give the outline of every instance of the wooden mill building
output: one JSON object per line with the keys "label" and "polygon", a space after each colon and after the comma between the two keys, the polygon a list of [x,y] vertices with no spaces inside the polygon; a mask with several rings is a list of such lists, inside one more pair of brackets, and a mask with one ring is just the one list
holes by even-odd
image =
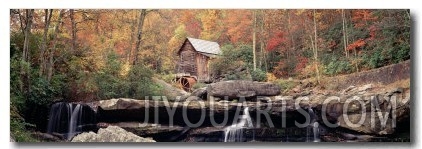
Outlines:
{"label": "wooden mill building", "polygon": [[195,79],[195,81],[202,82],[206,82],[210,81],[210,77],[209,64],[210,60],[218,56],[221,52],[219,44],[216,42],[192,38],[187,38],[184,42],[180,48],[177,53],[180,59],[177,65],[177,72],[179,75],[179,77],[190,77]]}

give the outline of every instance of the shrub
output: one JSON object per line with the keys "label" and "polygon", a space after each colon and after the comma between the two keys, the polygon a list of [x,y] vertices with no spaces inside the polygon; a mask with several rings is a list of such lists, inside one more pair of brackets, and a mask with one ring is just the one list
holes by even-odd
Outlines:
{"label": "shrub", "polygon": [[251,71],[251,76],[253,81],[260,81],[260,82],[268,80],[267,79],[267,77],[266,72],[263,71],[259,69],[254,70],[256,71]]}
{"label": "shrub", "polygon": [[292,80],[287,80],[279,79],[275,81],[274,82],[274,83],[281,87],[281,92],[284,93],[285,93],[292,89],[299,84],[296,81]]}
{"label": "shrub", "polygon": [[333,59],[325,68],[324,71],[325,74],[332,75],[342,74],[349,73],[352,71],[352,66],[348,61],[342,60]]}
{"label": "shrub", "polygon": [[98,94],[97,96],[101,99],[107,99],[120,97],[122,96],[122,92],[125,87],[124,82],[125,82],[120,74],[123,65],[121,63],[118,59],[118,57],[114,52],[110,52],[107,57],[108,57],[107,61],[105,62],[105,66],[98,71],[95,75],[95,79],[96,85],[98,89]]}
{"label": "shrub", "polygon": [[[226,74],[227,74],[231,75],[236,69],[241,68],[251,68],[253,59],[252,55],[252,47],[248,45],[240,45],[236,47],[232,45],[226,45],[222,47],[222,55],[215,59],[210,62],[210,71],[213,76],[220,76]],[[237,75],[233,76],[226,76],[226,78],[235,79],[243,78],[243,76]]]}
{"label": "shrub", "polygon": [[161,86],[152,81],[153,72],[152,70],[141,64],[137,64],[139,65],[132,66],[131,70],[130,70],[126,80],[127,86],[127,96],[125,97],[129,97],[139,99],[144,99],[145,96],[149,96],[160,95],[162,92],[162,86]]}

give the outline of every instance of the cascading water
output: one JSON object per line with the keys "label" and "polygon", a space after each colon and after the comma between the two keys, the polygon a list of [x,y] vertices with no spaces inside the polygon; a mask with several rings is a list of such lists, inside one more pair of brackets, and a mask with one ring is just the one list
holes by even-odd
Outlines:
{"label": "cascading water", "polygon": [[317,117],[315,113],[312,108],[309,108],[308,110],[308,114],[309,114],[311,121],[310,119],[310,123],[307,128],[307,137],[306,135],[307,140],[305,141],[309,142],[311,141],[310,136],[309,138],[311,131],[313,135],[312,142],[320,142],[319,133],[319,123],[317,121],[316,117]]}
{"label": "cascading water", "polygon": [[313,142],[320,142],[320,138],[319,127],[319,123],[318,122],[314,122],[312,126],[313,126],[313,136],[314,134]]}
{"label": "cascading water", "polygon": [[225,128],[225,133],[224,131],[225,136],[224,138],[224,142],[237,142],[242,141],[243,137],[243,129],[246,128],[252,128],[253,126],[253,124],[249,113],[249,109],[250,108],[246,107],[243,112],[243,114],[240,118],[238,122],[238,123],[232,125]]}
{"label": "cascading water", "polygon": [[69,103],[59,102],[52,105],[50,112],[49,120],[47,129],[47,133],[58,133],[63,135],[66,139],[70,139],[77,134],[83,131],[89,127],[95,125],[95,112],[88,106],[80,104],[75,104]]}
{"label": "cascading water", "polygon": [[72,138],[77,132],[78,124],[82,123],[81,122],[82,114],[82,109],[80,104],[77,104],[75,108],[71,111],[71,116],[69,124],[69,130],[67,136],[67,138]]}

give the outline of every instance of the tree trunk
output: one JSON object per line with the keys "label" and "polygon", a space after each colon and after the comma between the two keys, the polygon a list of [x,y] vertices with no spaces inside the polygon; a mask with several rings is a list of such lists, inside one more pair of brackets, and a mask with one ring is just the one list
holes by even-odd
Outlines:
{"label": "tree trunk", "polygon": [[346,35],[347,37],[346,29],[345,24],[346,26],[345,21],[345,15],[344,10],[343,8],[341,12],[342,14],[342,25],[343,31],[343,35],[344,51],[347,58],[348,56],[347,46],[346,37],[347,39]]}
{"label": "tree trunk", "polygon": [[45,71],[46,63],[45,53],[47,50],[48,34],[48,30],[50,25],[53,9],[50,9],[50,11],[47,9],[45,9],[45,16],[44,20],[45,22],[43,38],[42,42],[42,46],[39,58],[40,58],[40,64],[39,75],[41,76],[43,75]]}
{"label": "tree trunk", "polygon": [[74,15],[75,14],[74,9],[70,9],[70,15],[71,25],[72,31],[71,36],[72,34],[72,40],[71,53],[73,54],[75,51],[77,47],[76,42],[77,39],[76,34],[77,30],[76,32],[76,24],[75,20]]}
{"label": "tree trunk", "polygon": [[20,28],[23,35],[25,35],[25,31],[24,22],[25,21],[22,15],[20,10],[19,9],[17,10],[19,18],[20,22],[19,20],[20,24]]}
{"label": "tree trunk", "polygon": [[316,12],[314,8],[313,12],[314,18],[313,16],[314,28],[314,39],[315,37],[314,41],[315,45],[314,49],[315,53],[314,51],[315,65],[316,69],[317,81],[319,85],[320,81],[320,77],[318,65],[318,52],[317,37],[317,31],[316,16]]}
{"label": "tree trunk", "polygon": [[132,65],[136,65],[138,62],[138,56],[142,40],[143,26],[146,15],[147,14],[146,9],[142,9],[140,14],[138,26],[138,32],[137,39],[134,52],[135,52],[134,55],[134,59]]}
{"label": "tree trunk", "polygon": [[21,70],[20,75],[21,73],[21,77],[22,83],[20,87],[21,91],[23,92],[28,91],[29,87],[30,75],[30,71],[26,72],[25,65],[25,63],[28,63],[30,66],[30,59],[29,42],[31,34],[32,21],[33,17],[34,9],[29,9],[31,10],[26,10],[26,19],[24,31],[24,41],[22,57]]}
{"label": "tree trunk", "polygon": [[60,27],[62,24],[62,18],[64,14],[64,10],[62,9],[60,12],[57,23],[55,27],[55,33],[54,31],[52,42],[53,40],[52,47],[49,52],[48,56],[49,62],[47,66],[47,80],[50,81],[53,74],[54,62],[54,52],[56,48],[57,38],[57,37],[60,32]]}
{"label": "tree trunk", "polygon": [[[265,63],[265,58],[264,60],[265,56],[264,43],[264,27],[263,29],[264,23],[264,12],[265,11],[261,10],[261,15],[260,30],[260,55],[259,68],[262,69],[262,63],[263,59]],[[266,73],[266,70],[265,71]]]}
{"label": "tree trunk", "polygon": [[[130,45],[129,49],[126,54],[127,58],[127,63],[130,63],[131,61],[131,56],[133,47],[133,43],[135,38],[134,35],[135,37],[135,31],[136,21],[136,17],[130,22],[131,29],[130,40],[129,45],[130,43]],[[136,16],[136,12],[135,11],[135,16]]]}
{"label": "tree trunk", "polygon": [[[288,19],[288,24],[287,22],[288,27],[287,31],[289,35],[290,41],[290,51],[288,48],[286,52],[287,52],[288,58],[287,56],[288,60],[288,63],[291,63],[291,59],[290,52],[294,52],[295,50],[295,45],[294,38],[291,32],[291,20],[289,10],[286,10],[287,15]],[[287,69],[289,70],[288,73],[289,78],[290,76],[290,75],[293,70]]]}
{"label": "tree trunk", "polygon": [[256,68],[256,19],[257,21],[256,16],[256,10],[253,10],[253,69],[255,72]]}

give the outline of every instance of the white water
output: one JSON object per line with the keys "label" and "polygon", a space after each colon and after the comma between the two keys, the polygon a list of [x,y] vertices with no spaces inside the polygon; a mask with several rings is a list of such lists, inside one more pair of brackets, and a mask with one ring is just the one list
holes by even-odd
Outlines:
{"label": "white water", "polygon": [[312,122],[308,125],[307,130],[307,137],[306,135],[307,140],[305,141],[310,142],[311,140],[311,138],[309,138],[310,134],[311,131],[309,130],[312,130],[313,138],[312,137],[312,142],[320,142],[320,138],[319,135],[320,137],[319,128],[319,124],[316,119],[316,115],[313,110],[314,109],[309,108],[308,111],[311,120],[309,121]]}
{"label": "white water", "polygon": [[82,121],[83,116],[82,113],[83,107],[80,103],[75,106],[70,103],[66,103],[60,102],[62,103],[55,103],[52,107],[50,113],[49,121],[47,129],[48,134],[49,133],[59,133],[64,134],[64,135],[67,139],[71,139],[74,136],[81,131],[79,127],[83,124]]}
{"label": "white water", "polygon": [[69,139],[73,137],[77,133],[78,123],[81,122],[82,116],[82,109],[80,104],[77,104],[75,108],[70,111],[71,115],[69,123],[69,129],[67,137]]}
{"label": "white water", "polygon": [[252,128],[253,126],[251,118],[249,113],[249,109],[250,108],[246,107],[243,112],[243,114],[240,118],[238,122],[238,123],[232,125],[225,128],[225,133],[224,142],[235,142],[242,141],[243,137],[243,129],[246,128]]}
{"label": "white water", "polygon": [[313,142],[320,142],[320,138],[319,135],[320,137],[319,128],[319,123],[318,122],[314,122],[312,126],[313,128],[313,136],[314,134]]}

